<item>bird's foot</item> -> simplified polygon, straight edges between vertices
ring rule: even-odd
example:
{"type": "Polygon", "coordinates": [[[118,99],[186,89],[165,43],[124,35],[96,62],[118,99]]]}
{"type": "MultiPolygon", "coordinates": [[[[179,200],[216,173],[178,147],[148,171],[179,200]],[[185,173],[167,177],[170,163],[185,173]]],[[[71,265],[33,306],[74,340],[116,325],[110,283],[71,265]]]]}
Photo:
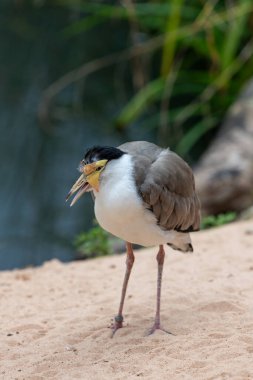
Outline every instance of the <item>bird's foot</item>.
{"type": "Polygon", "coordinates": [[[112,339],[117,330],[123,327],[123,316],[119,315],[117,315],[116,317],[115,315],[114,322],[111,327],[112,331],[111,336],[112,339]]]}
{"type": "Polygon", "coordinates": [[[156,330],[160,330],[168,334],[173,335],[174,335],[174,334],[168,331],[161,326],[160,323],[155,322],[153,326],[148,330],[147,336],[148,336],[154,333],[156,330]]]}

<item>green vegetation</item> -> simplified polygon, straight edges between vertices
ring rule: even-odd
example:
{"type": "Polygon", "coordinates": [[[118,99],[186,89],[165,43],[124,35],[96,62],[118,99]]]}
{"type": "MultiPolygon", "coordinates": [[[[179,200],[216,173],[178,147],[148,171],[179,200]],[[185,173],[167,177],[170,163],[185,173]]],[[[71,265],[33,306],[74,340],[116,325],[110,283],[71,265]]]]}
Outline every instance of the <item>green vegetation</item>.
{"type": "Polygon", "coordinates": [[[206,229],[214,227],[216,227],[229,223],[233,221],[237,218],[237,214],[234,212],[229,212],[227,213],[221,214],[215,215],[217,216],[212,215],[204,217],[202,220],[201,225],[201,229],[206,229]]]}
{"type": "Polygon", "coordinates": [[[109,234],[99,226],[96,225],[87,232],[83,232],[78,235],[77,236],[74,241],[74,245],[76,249],[79,254],[80,258],[87,259],[92,258],[109,255],[113,253],[112,241],[109,234]]]}
{"type": "Polygon", "coordinates": [[[109,255],[113,253],[112,248],[110,243],[109,234],[100,227],[98,226],[94,226],[89,231],[80,233],[74,240],[74,245],[77,251],[81,257],[85,259],[92,258],[109,255]]]}
{"type": "Polygon", "coordinates": [[[253,5],[252,0],[224,1],[211,0],[207,1],[194,0],[190,3],[183,0],[134,2],[130,0],[124,0],[120,3],[97,1],[87,1],[57,0],[57,4],[79,14],[62,32],[65,38],[74,40],[91,32],[98,37],[100,28],[106,27],[108,32],[114,34],[116,29],[121,37],[121,31],[126,38],[121,39],[121,48],[115,44],[115,49],[96,57],[59,79],[47,94],[47,101],[73,82],[79,82],[88,75],[109,66],[116,66],[116,71],[122,71],[121,80],[115,80],[115,92],[124,93],[124,101],[118,113],[111,120],[119,131],[125,130],[130,125],[152,131],[160,145],[169,146],[184,157],[194,160],[201,154],[221,123],[228,108],[238,95],[242,87],[253,75],[253,41],[252,37],[253,5]]]}

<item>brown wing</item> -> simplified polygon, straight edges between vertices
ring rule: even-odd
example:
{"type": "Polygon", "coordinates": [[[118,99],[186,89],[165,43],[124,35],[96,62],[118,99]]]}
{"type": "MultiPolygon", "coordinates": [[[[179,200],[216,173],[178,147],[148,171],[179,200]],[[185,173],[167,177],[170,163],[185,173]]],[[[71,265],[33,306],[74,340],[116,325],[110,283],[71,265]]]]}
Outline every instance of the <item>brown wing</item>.
{"type": "Polygon", "coordinates": [[[195,191],[195,184],[193,174],[189,166],[177,155],[169,150],[164,150],[153,144],[142,142],[129,143],[124,144],[119,148],[133,155],[135,166],[135,178],[137,187],[142,198],[148,208],[155,214],[158,224],[163,228],[167,230],[173,230],[189,232],[198,230],[200,223],[200,203],[195,191]]]}

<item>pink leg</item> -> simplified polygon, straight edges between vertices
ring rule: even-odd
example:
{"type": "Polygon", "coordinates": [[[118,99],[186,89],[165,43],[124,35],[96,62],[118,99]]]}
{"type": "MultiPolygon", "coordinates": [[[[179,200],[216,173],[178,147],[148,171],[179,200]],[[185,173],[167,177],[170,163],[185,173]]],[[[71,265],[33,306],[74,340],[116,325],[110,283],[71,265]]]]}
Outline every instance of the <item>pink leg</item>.
{"type": "Polygon", "coordinates": [[[167,333],[170,333],[161,327],[160,320],[160,308],[161,294],[162,276],[164,260],[165,252],[162,244],[161,246],[160,244],[159,249],[157,256],[158,269],[157,286],[157,297],[156,312],[154,324],[150,330],[149,329],[148,335],[152,334],[153,333],[158,329],[163,331],[167,333]]]}
{"type": "Polygon", "coordinates": [[[121,297],[118,314],[116,315],[114,319],[114,323],[112,327],[112,338],[118,329],[123,327],[123,313],[122,315],[124,303],[127,287],[133,264],[135,259],[132,248],[132,244],[127,242],[126,245],[127,251],[126,266],[126,270],[123,284],[122,289],[121,297]]]}

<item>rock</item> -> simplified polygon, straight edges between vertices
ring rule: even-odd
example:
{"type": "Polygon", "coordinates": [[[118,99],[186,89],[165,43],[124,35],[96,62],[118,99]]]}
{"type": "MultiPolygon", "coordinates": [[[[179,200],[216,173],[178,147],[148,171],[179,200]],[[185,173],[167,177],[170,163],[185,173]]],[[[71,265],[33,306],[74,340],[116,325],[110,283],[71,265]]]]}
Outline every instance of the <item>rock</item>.
{"type": "Polygon", "coordinates": [[[239,98],[230,109],[224,123],[221,128],[218,134],[205,153],[201,158],[195,171],[196,185],[202,206],[202,211],[204,215],[216,214],[231,211],[235,211],[239,212],[249,207],[253,204],[253,79],[249,84],[244,88],[239,98]]]}

